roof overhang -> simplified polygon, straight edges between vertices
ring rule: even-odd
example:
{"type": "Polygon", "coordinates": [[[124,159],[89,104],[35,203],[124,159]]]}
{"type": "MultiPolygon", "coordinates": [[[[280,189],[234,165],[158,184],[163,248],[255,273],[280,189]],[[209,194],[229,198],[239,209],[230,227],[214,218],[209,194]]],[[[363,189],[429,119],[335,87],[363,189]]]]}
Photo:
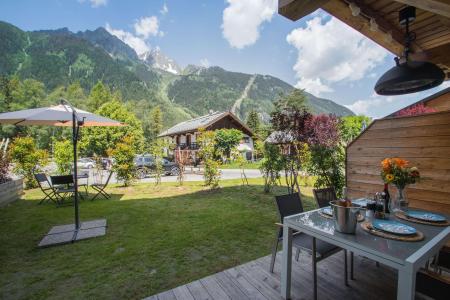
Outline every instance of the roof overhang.
{"type": "Polygon", "coordinates": [[[367,0],[279,0],[278,13],[291,20],[296,21],[320,8],[350,26],[397,56],[401,56],[404,48],[404,28],[398,24],[398,11],[407,5],[415,6],[417,10],[417,17],[410,27],[417,35],[412,47],[413,52],[410,58],[420,61],[429,61],[439,66],[445,72],[447,81],[450,77],[450,0],[379,0],[375,1],[367,0]],[[358,16],[353,16],[349,6],[352,2],[360,8],[361,12],[358,16]],[[369,18],[373,18],[378,25],[378,30],[374,31],[370,30],[369,18]]]}

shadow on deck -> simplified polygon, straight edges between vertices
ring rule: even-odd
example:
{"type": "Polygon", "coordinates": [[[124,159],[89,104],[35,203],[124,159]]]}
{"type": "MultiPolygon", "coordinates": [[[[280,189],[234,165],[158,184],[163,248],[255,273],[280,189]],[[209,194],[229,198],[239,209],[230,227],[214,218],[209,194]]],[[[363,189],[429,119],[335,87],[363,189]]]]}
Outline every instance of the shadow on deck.
{"type": "MultiPolygon", "coordinates": [[[[269,273],[270,256],[266,256],[239,266],[221,272],[147,298],[144,300],[183,299],[275,299],[282,299],[280,290],[281,252],[278,252],[274,273],[269,273]]],[[[354,274],[355,280],[349,280],[350,287],[344,286],[344,255],[342,251],[318,263],[318,299],[395,299],[396,295],[396,289],[397,275],[395,270],[385,266],[376,267],[376,263],[364,257],[354,256],[354,274]]],[[[292,274],[292,284],[291,291],[292,299],[313,299],[313,287],[311,257],[306,254],[301,254],[298,262],[293,259],[292,274]]]]}

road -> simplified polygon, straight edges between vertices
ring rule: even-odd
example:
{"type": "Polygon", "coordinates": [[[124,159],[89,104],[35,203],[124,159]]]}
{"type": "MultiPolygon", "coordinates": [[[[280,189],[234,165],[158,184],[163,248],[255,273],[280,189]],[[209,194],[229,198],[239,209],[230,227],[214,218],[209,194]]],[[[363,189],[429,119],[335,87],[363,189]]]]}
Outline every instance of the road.
{"type": "MultiPolygon", "coordinates": [[[[203,176],[200,170],[196,168],[192,170],[190,168],[186,168],[184,181],[188,182],[189,181],[203,181],[203,176]]],[[[221,169],[221,180],[234,179],[240,179],[241,177],[240,169],[221,169]]],[[[245,172],[247,178],[257,178],[262,177],[261,172],[257,169],[246,169],[245,172]]],[[[161,182],[177,182],[177,176],[162,176],[161,182]]],[[[154,177],[146,177],[145,179],[137,180],[137,182],[153,182],[155,181],[154,177]]],[[[89,182],[90,183],[96,182],[100,181],[100,177],[96,176],[95,180],[91,171],[89,182]]],[[[114,173],[110,183],[117,183],[114,173]]],[[[107,175],[105,174],[102,179],[105,183],[107,175]]],[[[84,179],[81,179],[80,182],[84,182],[84,179]]]]}

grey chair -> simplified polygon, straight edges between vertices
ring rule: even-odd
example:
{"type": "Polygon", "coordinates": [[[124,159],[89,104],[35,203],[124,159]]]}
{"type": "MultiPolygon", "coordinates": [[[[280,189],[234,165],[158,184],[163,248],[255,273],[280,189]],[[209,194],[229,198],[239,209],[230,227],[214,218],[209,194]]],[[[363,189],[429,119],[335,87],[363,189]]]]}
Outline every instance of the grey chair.
{"type": "Polygon", "coordinates": [[[90,200],[95,200],[98,196],[102,195],[103,196],[107,199],[111,199],[109,198],[111,197],[105,190],[108,185],[113,173],[115,173],[111,170],[109,173],[109,174],[105,183],[105,184],[100,183],[92,184],[91,187],[98,193],[90,200]]]}
{"type": "Polygon", "coordinates": [[[321,208],[331,205],[328,203],[331,201],[337,200],[337,198],[336,193],[334,187],[326,187],[328,188],[317,189],[313,189],[314,198],[315,198],[318,207],[321,208]]]}
{"type": "Polygon", "coordinates": [[[44,173],[35,173],[34,176],[37,182],[39,187],[44,194],[46,196],[37,204],[41,204],[48,201],[51,201],[55,203],[58,203],[57,195],[56,195],[53,187],[46,174],[44,173]]]}
{"type": "Polygon", "coordinates": [[[82,170],[78,171],[78,187],[83,187],[85,190],[85,194],[88,195],[89,179],[90,171],[88,170],[82,170]],[[85,180],[83,181],[80,180],[85,180]]]}
{"type": "MultiPolygon", "coordinates": [[[[300,251],[304,251],[311,254],[314,283],[314,299],[317,299],[317,274],[316,263],[338,252],[343,249],[323,241],[322,241],[303,233],[295,232],[292,241],[292,246],[297,249],[296,256],[296,260],[298,260],[300,251]],[[312,253],[316,253],[316,255],[312,255],[312,253]]],[[[304,211],[299,193],[275,196],[280,219],[279,227],[277,230],[273,247],[270,268],[270,272],[273,272],[277,252],[279,243],[283,240],[283,235],[282,224],[285,217],[301,213],[304,211]]],[[[348,285],[347,274],[347,253],[344,249],[344,281],[345,285],[348,285]]]]}

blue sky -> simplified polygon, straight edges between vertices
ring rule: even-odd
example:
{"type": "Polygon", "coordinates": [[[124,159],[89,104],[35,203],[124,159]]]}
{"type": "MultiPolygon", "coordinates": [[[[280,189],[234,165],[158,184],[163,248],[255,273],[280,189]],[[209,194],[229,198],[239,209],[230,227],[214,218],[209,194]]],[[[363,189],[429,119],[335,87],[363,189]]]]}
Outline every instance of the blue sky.
{"type": "Polygon", "coordinates": [[[103,26],[140,52],[157,47],[183,67],[189,64],[218,65],[228,70],[249,73],[270,74],[298,87],[303,88],[317,96],[330,99],[355,111],[375,117],[381,117],[439,90],[448,84],[422,93],[393,97],[374,96],[373,87],[380,75],[393,66],[393,55],[347,26],[320,10],[295,23],[276,13],[276,0],[121,0],[1,0],[0,5],[0,20],[9,22],[24,30],[55,29],[67,26],[71,31],[90,30],[103,26]]]}

